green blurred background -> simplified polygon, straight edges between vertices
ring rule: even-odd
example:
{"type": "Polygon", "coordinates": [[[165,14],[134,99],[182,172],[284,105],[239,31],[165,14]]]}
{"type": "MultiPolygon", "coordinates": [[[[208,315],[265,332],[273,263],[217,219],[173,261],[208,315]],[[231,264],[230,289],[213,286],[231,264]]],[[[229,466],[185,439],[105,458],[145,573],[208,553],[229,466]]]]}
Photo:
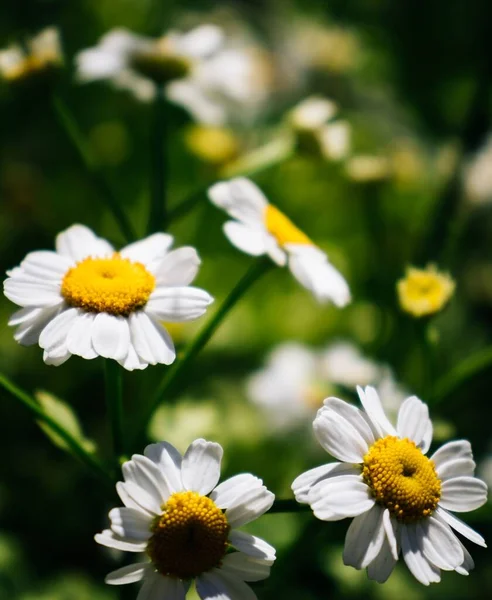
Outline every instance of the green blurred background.
{"type": "MultiPolygon", "coordinates": [[[[334,162],[302,151],[258,173],[254,178],[271,199],[322,247],[349,281],[354,300],[344,311],[318,305],[284,270],[271,271],[243,300],[197,360],[187,386],[177,404],[159,411],[148,436],[171,440],[183,450],[196,437],[205,436],[225,445],[224,477],[243,470],[258,474],[279,497],[290,497],[290,481],[303,470],[327,460],[313,441],[308,422],[282,435],[265,425],[260,410],[248,401],[244,385],[246,376],[263,365],[266,353],[278,343],[292,339],[319,347],[338,339],[351,339],[371,358],[391,365],[400,383],[431,403],[431,416],[451,424],[451,436],[471,439],[478,464],[491,452],[490,369],[484,368],[433,405],[435,387],[454,367],[492,344],[491,191],[478,199],[466,187],[467,168],[491,131],[491,4],[485,0],[429,0],[424,4],[409,0],[250,0],[225,2],[133,0],[2,0],[0,7],[0,48],[53,24],[60,28],[66,60],[55,94],[70,107],[100,164],[104,177],[142,235],[147,217],[151,107],[105,84],[78,85],[74,79],[73,56],[119,25],[143,34],[159,35],[170,27],[187,28],[203,22],[239,25],[268,55],[275,75],[272,94],[252,122],[234,125],[235,134],[248,149],[272,137],[288,108],[313,93],[333,98],[352,127],[352,153],[383,157],[388,168],[371,182],[352,179],[346,161],[334,162]],[[429,364],[421,343],[424,325],[399,311],[394,287],[408,264],[426,265],[430,260],[452,273],[458,287],[449,307],[433,320],[433,361],[429,364]]],[[[52,444],[26,411],[2,390],[0,401],[0,598],[31,600],[136,598],[137,585],[115,590],[104,585],[104,574],[119,565],[120,558],[95,545],[93,535],[105,526],[107,511],[120,502],[71,457],[52,444]]],[[[55,234],[76,222],[84,223],[119,246],[123,238],[55,115],[50,88],[3,85],[0,89],[0,271],[16,266],[29,250],[53,248],[55,234]]],[[[253,586],[260,599],[383,598],[480,598],[492,593],[492,571],[487,550],[467,544],[477,564],[469,578],[444,572],[442,582],[427,589],[415,582],[401,563],[385,586],[368,581],[365,574],[342,565],[341,551],[348,522],[322,524],[307,513],[265,516],[251,528],[278,548],[278,558],[269,580],[253,586]]],[[[41,349],[17,346],[6,324],[15,307],[4,298],[0,305],[0,370],[28,391],[47,390],[70,403],[103,456],[110,456],[111,443],[104,402],[102,361],[73,358],[59,368],[44,366],[41,349]]],[[[231,247],[220,230],[225,217],[201,195],[193,211],[170,225],[177,245],[193,244],[204,260],[197,282],[220,302],[253,260],[231,247]]],[[[192,120],[177,106],[168,111],[169,205],[174,206],[219,177],[217,168],[195,156],[185,141],[192,120]]],[[[167,368],[161,366],[125,375],[125,409],[130,429],[167,368]]],[[[464,518],[490,541],[492,512],[489,505],[464,518]]],[[[203,322],[176,331],[182,348],[203,322]]]]}

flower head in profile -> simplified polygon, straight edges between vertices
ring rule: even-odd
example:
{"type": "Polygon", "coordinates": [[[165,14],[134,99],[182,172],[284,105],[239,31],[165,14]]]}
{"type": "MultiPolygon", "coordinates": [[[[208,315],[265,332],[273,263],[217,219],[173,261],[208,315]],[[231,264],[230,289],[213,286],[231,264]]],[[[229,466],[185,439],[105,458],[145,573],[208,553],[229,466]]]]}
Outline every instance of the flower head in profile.
{"type": "Polygon", "coordinates": [[[335,521],[354,516],[345,538],[344,563],[359,569],[367,568],[370,578],[382,583],[389,577],[401,553],[406,564],[416,579],[424,585],[440,581],[441,569],[467,575],[474,565],[472,558],[453,530],[477,544],[485,547],[485,540],[452,513],[472,511],[486,502],[487,485],[474,476],[475,466],[469,442],[463,440],[447,442],[428,459],[426,455],[431,443],[433,430],[427,406],[415,396],[407,398],[399,410],[396,428],[388,421],[374,387],[357,388],[364,411],[335,397],[326,399],[313,424],[315,436],[324,449],[340,461],[317,467],[299,476],[291,485],[297,500],[310,505],[316,517],[325,521],[335,521]]]}
{"type": "Polygon", "coordinates": [[[350,300],[350,291],[344,278],[329,262],[325,253],[319,248],[277,208],[269,202],[259,188],[247,178],[236,178],[229,181],[217,183],[210,188],[208,193],[212,203],[226,211],[234,220],[225,223],[224,231],[230,242],[245,253],[255,256],[267,255],[279,266],[287,265],[294,276],[302,286],[311,291],[319,302],[331,301],[338,307],[344,307],[350,300]]]}
{"type": "Polygon", "coordinates": [[[405,278],[398,281],[397,286],[398,297],[401,308],[406,312],[415,317],[421,317],[433,314],[443,309],[453,295],[455,288],[455,283],[449,275],[438,271],[435,265],[430,265],[425,269],[418,269],[414,267],[408,267],[405,278]]]}
{"type": "Polygon", "coordinates": [[[43,30],[27,42],[27,49],[22,48],[20,45],[13,45],[6,49],[0,51],[0,76],[7,81],[14,82],[30,79],[34,77],[48,73],[60,67],[63,62],[63,56],[60,43],[59,32],[57,28],[50,27],[43,30]]]}
{"type": "Polygon", "coordinates": [[[149,365],[172,363],[176,357],[173,341],[161,321],[180,322],[196,319],[204,314],[213,298],[204,290],[190,286],[198,271],[200,260],[194,248],[184,247],[169,252],[173,239],[169,234],[157,233],[127,246],[118,252],[106,240],[99,238],[86,226],[74,225],[56,237],[56,251],[37,251],[28,254],[19,266],[10,271],[4,283],[4,292],[7,298],[23,308],[12,315],[8,325],[17,326],[14,338],[23,345],[39,344],[44,350],[44,359],[47,364],[61,365],[73,354],[89,360],[99,356],[116,360],[128,370],[143,369],[149,365]]]}
{"type": "Polygon", "coordinates": [[[108,547],[129,552],[146,553],[146,561],[123,567],[106,576],[106,583],[116,585],[143,581],[138,600],[168,599],[173,600],[184,600],[189,587],[194,579],[198,595],[203,599],[243,600],[257,598],[246,583],[268,578],[275,556],[275,549],[261,539],[237,529],[263,515],[273,505],[274,495],[266,489],[261,480],[250,474],[239,474],[228,479],[218,485],[223,450],[219,444],[199,439],[191,444],[183,457],[171,444],[164,442],[146,446],[144,455],[135,455],[122,466],[124,481],[117,484],[117,491],[125,507],[110,510],[111,527],[94,537],[97,542],[108,547]]]}

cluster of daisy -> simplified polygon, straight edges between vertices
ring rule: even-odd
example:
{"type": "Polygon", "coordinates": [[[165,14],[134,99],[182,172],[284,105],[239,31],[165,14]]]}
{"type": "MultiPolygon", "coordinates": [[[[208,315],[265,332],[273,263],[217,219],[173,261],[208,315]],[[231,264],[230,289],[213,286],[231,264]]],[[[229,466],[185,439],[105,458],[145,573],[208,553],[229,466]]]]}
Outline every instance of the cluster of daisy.
{"type": "MultiPolygon", "coordinates": [[[[315,517],[325,522],[353,518],[345,540],[344,563],[367,571],[370,578],[384,583],[401,555],[415,578],[424,585],[439,581],[442,569],[467,574],[473,567],[472,557],[454,532],[483,547],[484,539],[452,513],[472,511],[486,502],[487,486],[475,476],[475,465],[468,441],[450,441],[427,458],[434,431],[426,405],[414,395],[406,398],[388,366],[371,361],[348,343],[339,343],[317,352],[295,343],[280,347],[269,357],[267,367],[250,378],[248,388],[251,398],[290,425],[316,413],[312,429],[319,444],[337,460],[300,474],[291,485],[297,502],[310,505],[315,517]],[[346,391],[357,387],[363,409],[328,394],[334,385],[346,391]]],[[[76,223],[57,236],[54,250],[31,251],[4,281],[4,295],[19,308],[9,320],[16,341],[25,346],[39,344],[46,364],[60,366],[73,355],[89,360],[99,357],[115,361],[128,371],[175,362],[176,350],[166,324],[200,319],[214,300],[208,291],[191,285],[199,273],[200,259],[194,247],[173,248],[173,236],[158,232],[119,250],[85,226],[76,223]]],[[[183,455],[167,441],[150,445],[122,465],[123,480],[115,486],[123,506],[109,512],[110,527],[95,537],[97,542],[112,549],[145,554],[142,560],[109,573],[106,582],[115,585],[143,581],[138,600],[183,600],[192,584],[202,599],[244,600],[256,597],[246,583],[266,579],[275,560],[275,549],[262,539],[238,529],[270,511],[276,498],[255,475],[241,473],[219,483],[223,450],[219,444],[197,438],[183,455]]],[[[162,90],[169,100],[185,106],[199,122],[220,127],[240,104],[263,97],[250,70],[258,57],[228,46],[221,28],[206,24],[186,33],[172,31],[155,40],[123,30],[111,31],[96,46],[77,55],[79,81],[109,80],[116,87],[131,90],[140,100],[151,100],[162,90]]],[[[325,252],[286,216],[250,179],[239,177],[214,183],[207,192],[211,203],[229,215],[222,229],[231,244],[248,255],[268,257],[277,267],[287,267],[294,279],[320,302],[343,308],[352,301],[348,283],[325,252]]],[[[348,155],[349,129],[344,120],[336,120],[337,106],[321,98],[311,98],[290,111],[288,119],[299,144],[315,144],[324,155],[336,161],[348,155]]],[[[434,314],[444,307],[455,291],[452,279],[432,265],[423,270],[411,268],[397,286],[401,308],[418,318],[434,314]]],[[[12,48],[0,54],[0,71],[6,79],[14,80],[62,63],[57,34],[51,30],[32,40],[28,51],[12,48]]]]}

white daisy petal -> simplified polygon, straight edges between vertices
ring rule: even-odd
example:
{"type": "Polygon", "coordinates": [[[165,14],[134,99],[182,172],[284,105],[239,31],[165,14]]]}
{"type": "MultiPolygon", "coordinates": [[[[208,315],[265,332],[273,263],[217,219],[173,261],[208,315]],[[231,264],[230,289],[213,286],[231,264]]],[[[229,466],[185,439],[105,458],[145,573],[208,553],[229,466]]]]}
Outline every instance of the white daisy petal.
{"type": "Polygon", "coordinates": [[[374,436],[361,410],[354,406],[346,402],[335,397],[329,397],[324,400],[323,405],[345,418],[360,435],[369,448],[375,441],[374,436]]]}
{"type": "Polygon", "coordinates": [[[152,566],[147,563],[137,563],[128,565],[111,572],[105,578],[105,583],[112,585],[120,585],[133,583],[141,580],[152,570],[152,566]]]}
{"type": "Polygon", "coordinates": [[[231,217],[248,225],[259,226],[263,225],[263,216],[268,203],[267,199],[258,187],[251,180],[244,178],[236,178],[226,182],[221,182],[214,185],[208,190],[209,197],[213,204],[226,211],[231,217]]]}
{"type": "Polygon", "coordinates": [[[171,235],[163,233],[156,233],[142,240],[129,244],[120,250],[119,254],[124,258],[147,265],[155,260],[163,258],[167,253],[173,242],[173,238],[171,235]]]}
{"type": "Polygon", "coordinates": [[[208,495],[216,485],[220,477],[220,467],[223,454],[223,449],[219,444],[207,441],[203,439],[197,439],[188,448],[182,460],[181,475],[184,488],[188,490],[195,491],[203,495],[208,495]]]}
{"type": "Polygon", "coordinates": [[[102,357],[117,360],[122,360],[128,353],[130,342],[130,331],[127,318],[120,316],[112,315],[105,313],[98,313],[92,323],[92,345],[94,350],[102,357]]]}
{"type": "Polygon", "coordinates": [[[429,414],[427,405],[423,403],[420,399],[415,396],[411,396],[404,401],[399,409],[397,425],[397,429],[398,433],[401,438],[408,438],[413,441],[419,447],[428,432],[429,418],[429,414]]]}
{"type": "Polygon", "coordinates": [[[482,481],[473,477],[456,477],[442,482],[441,493],[440,506],[448,510],[456,512],[467,512],[480,507],[487,501],[487,485],[482,481]]]}
{"type": "Polygon", "coordinates": [[[65,346],[56,349],[53,353],[49,353],[44,350],[43,356],[43,360],[47,365],[58,366],[65,363],[71,356],[71,353],[67,351],[65,346]]]}
{"type": "Polygon", "coordinates": [[[230,242],[241,251],[253,256],[259,256],[267,253],[268,243],[268,233],[262,228],[253,226],[235,221],[228,221],[223,226],[224,233],[230,242]]]}
{"type": "Polygon", "coordinates": [[[338,270],[330,263],[325,255],[313,246],[289,244],[285,246],[289,253],[288,264],[289,268],[293,275],[301,285],[313,293],[318,302],[322,303],[330,301],[334,303],[337,307],[344,307],[351,301],[350,291],[346,281],[338,270]]]}
{"type": "Polygon", "coordinates": [[[40,308],[27,307],[19,310],[12,314],[8,321],[8,326],[17,326],[26,324],[31,325],[36,321],[41,314],[44,309],[40,308]]]}
{"type": "Polygon", "coordinates": [[[130,508],[142,511],[143,513],[152,517],[160,513],[160,507],[155,497],[154,497],[148,492],[133,481],[128,481],[126,482],[118,482],[116,485],[116,490],[124,505],[130,508]]]}
{"type": "Polygon", "coordinates": [[[195,58],[205,57],[219,50],[224,40],[224,34],[221,28],[215,25],[205,24],[197,27],[186,33],[181,35],[175,42],[177,50],[187,56],[195,58]]]}
{"type": "Polygon", "coordinates": [[[355,517],[371,509],[375,503],[369,487],[364,483],[361,476],[345,475],[328,479],[317,484],[311,489],[309,496],[309,503],[316,517],[325,521],[333,521],[340,520],[347,517],[355,517]]]}
{"type": "Polygon", "coordinates": [[[198,594],[202,600],[257,600],[256,595],[248,585],[239,579],[219,569],[213,569],[203,574],[196,578],[196,587],[198,594]]]}
{"type": "MultiPolygon", "coordinates": [[[[455,469],[456,463],[465,469],[470,467],[471,463],[474,464],[472,451],[470,442],[463,440],[459,440],[449,442],[441,446],[431,457],[436,467],[436,471],[440,479],[448,478],[455,469]]],[[[462,475],[470,476],[474,476],[474,471],[470,472],[463,472],[462,475]]]]}
{"type": "Polygon", "coordinates": [[[172,493],[183,490],[183,486],[181,478],[181,472],[182,456],[171,443],[163,442],[147,445],[144,451],[144,455],[154,463],[156,464],[172,493]]]}
{"type": "Polygon", "coordinates": [[[232,528],[238,528],[258,518],[272,507],[275,497],[262,483],[259,479],[255,478],[255,481],[251,481],[251,487],[245,489],[241,486],[243,491],[241,495],[237,495],[233,500],[229,501],[226,510],[226,514],[228,522],[232,528]]]}
{"type": "Polygon", "coordinates": [[[157,319],[168,322],[182,322],[197,319],[205,313],[208,306],[213,302],[213,298],[205,291],[201,289],[188,286],[186,287],[173,287],[159,288],[153,292],[145,308],[145,312],[152,315],[157,319]]]}
{"type": "Polygon", "coordinates": [[[386,582],[395,567],[397,560],[394,556],[387,538],[384,538],[380,552],[367,568],[367,573],[369,578],[378,582],[378,583],[382,583],[386,582]]]}
{"type": "Polygon", "coordinates": [[[426,454],[430,448],[433,436],[433,428],[432,421],[429,419],[427,423],[427,427],[425,431],[421,442],[419,446],[423,453],[426,454]]]}
{"type": "Polygon", "coordinates": [[[156,286],[185,286],[190,284],[196,277],[201,261],[195,249],[191,247],[182,247],[168,253],[164,258],[154,263],[152,267],[152,271],[156,279],[156,286]]]}
{"type": "Polygon", "coordinates": [[[248,489],[262,486],[262,480],[248,473],[241,473],[226,480],[221,483],[211,492],[210,497],[218,507],[224,509],[237,502],[248,489]]]}
{"type": "Polygon", "coordinates": [[[463,551],[464,557],[463,563],[455,569],[460,575],[465,575],[465,576],[469,575],[469,572],[474,569],[475,565],[473,559],[468,551],[464,545],[460,542],[463,551]]]}
{"type": "Polygon", "coordinates": [[[266,560],[267,561],[274,561],[276,555],[275,548],[262,539],[245,532],[234,529],[229,533],[229,541],[234,548],[253,558],[266,560]]]}
{"type": "MultiPolygon", "coordinates": [[[[27,320],[21,324],[19,326],[14,334],[14,339],[19,343],[25,346],[29,346],[39,342],[39,337],[41,333],[50,321],[56,317],[63,309],[63,302],[58,306],[46,308],[35,308],[21,309],[29,311],[29,320],[27,320]]],[[[22,311],[18,311],[16,314],[17,315],[22,311]]]]}
{"type": "Polygon", "coordinates": [[[90,229],[82,225],[76,224],[57,235],[56,242],[56,251],[61,255],[69,258],[76,262],[78,262],[88,257],[96,257],[111,256],[115,249],[105,240],[96,236],[90,229]]]}
{"type": "Polygon", "coordinates": [[[342,462],[355,463],[361,463],[368,450],[368,445],[357,429],[342,415],[328,407],[323,407],[318,412],[313,424],[313,430],[318,441],[327,452],[342,462]]]}
{"type": "Polygon", "coordinates": [[[403,557],[410,571],[419,582],[426,586],[432,583],[436,583],[440,581],[440,570],[429,562],[425,557],[420,547],[415,527],[411,525],[402,527],[401,534],[401,541],[403,557]]]}
{"type": "Polygon", "coordinates": [[[32,279],[22,274],[11,277],[4,281],[4,294],[9,300],[22,307],[52,307],[60,303],[63,299],[60,293],[60,284],[55,282],[49,282],[32,279]]]}
{"type": "Polygon", "coordinates": [[[39,346],[47,351],[48,356],[52,354],[56,354],[60,348],[66,348],[66,342],[69,331],[74,324],[79,315],[79,310],[75,308],[71,308],[62,312],[46,325],[39,337],[39,346]]]}
{"type": "Polygon", "coordinates": [[[96,542],[104,546],[117,550],[131,552],[144,552],[148,542],[133,542],[122,539],[109,529],[105,529],[101,534],[96,534],[94,538],[96,542]]]}
{"type": "Polygon", "coordinates": [[[302,474],[295,479],[291,486],[295,496],[296,501],[300,503],[309,503],[309,493],[312,487],[318,483],[331,477],[335,477],[341,475],[360,475],[361,469],[359,465],[344,463],[334,462],[311,469],[302,474]]]}
{"type": "Polygon", "coordinates": [[[131,336],[131,341],[139,358],[152,365],[159,364],[163,364],[170,365],[175,359],[176,355],[173,342],[166,329],[154,318],[141,311],[130,314],[129,321],[131,336]]]}
{"type": "Polygon", "coordinates": [[[453,570],[463,562],[464,556],[460,543],[447,524],[443,524],[432,516],[416,523],[416,535],[420,537],[422,550],[425,557],[434,565],[440,569],[445,570],[453,570]]]}
{"type": "Polygon", "coordinates": [[[164,576],[156,572],[154,572],[147,575],[137,597],[137,600],[185,600],[187,590],[184,582],[177,578],[164,576]]]}
{"type": "Polygon", "coordinates": [[[51,281],[56,283],[60,283],[68,270],[73,266],[73,261],[69,258],[52,251],[35,251],[26,255],[20,266],[24,274],[45,281],[51,281]]]}
{"type": "Polygon", "coordinates": [[[459,533],[474,543],[483,547],[487,547],[484,538],[460,519],[440,506],[438,506],[434,514],[437,519],[448,524],[459,533]]]}
{"type": "Polygon", "coordinates": [[[221,562],[221,572],[224,572],[243,581],[252,582],[259,581],[267,578],[270,574],[271,566],[272,562],[259,559],[254,559],[245,555],[240,552],[235,552],[226,555],[221,562]]]}
{"type": "Polygon", "coordinates": [[[109,516],[111,523],[111,528],[116,535],[122,538],[129,539],[136,542],[147,541],[151,535],[150,527],[152,522],[149,518],[140,511],[132,508],[124,507],[122,508],[115,508],[110,511],[109,516]]]}
{"type": "Polygon", "coordinates": [[[146,361],[141,357],[137,353],[132,343],[130,342],[127,355],[122,359],[117,362],[124,368],[129,371],[138,370],[142,370],[146,368],[150,363],[146,361]]]}
{"type": "Polygon", "coordinates": [[[383,515],[384,511],[379,505],[375,504],[371,509],[353,519],[347,531],[344,547],[343,556],[343,560],[344,564],[359,569],[366,568],[380,553],[385,537],[385,531],[383,525],[383,515]]]}
{"type": "Polygon", "coordinates": [[[276,264],[281,267],[285,266],[287,263],[287,254],[279,245],[273,236],[268,235],[266,239],[267,248],[266,253],[272,260],[276,264]]]}
{"type": "Polygon", "coordinates": [[[366,386],[365,388],[357,387],[357,391],[362,405],[379,437],[384,437],[387,435],[398,436],[396,429],[391,424],[386,416],[377,392],[372,386],[366,386]]]}
{"type": "Polygon", "coordinates": [[[389,510],[385,508],[383,516],[383,524],[389,549],[395,561],[398,559],[400,549],[399,547],[400,527],[397,521],[391,517],[389,510]]]}
{"type": "Polygon", "coordinates": [[[158,506],[162,505],[168,498],[171,492],[163,475],[157,465],[145,456],[138,455],[133,456],[131,460],[126,462],[122,465],[122,472],[126,482],[134,482],[143,489],[153,498],[156,500],[158,506]]]}
{"type": "Polygon", "coordinates": [[[77,318],[68,333],[66,342],[68,351],[73,355],[80,356],[85,359],[93,359],[99,355],[94,349],[92,343],[92,327],[96,314],[94,313],[86,313],[80,312],[77,318]]]}

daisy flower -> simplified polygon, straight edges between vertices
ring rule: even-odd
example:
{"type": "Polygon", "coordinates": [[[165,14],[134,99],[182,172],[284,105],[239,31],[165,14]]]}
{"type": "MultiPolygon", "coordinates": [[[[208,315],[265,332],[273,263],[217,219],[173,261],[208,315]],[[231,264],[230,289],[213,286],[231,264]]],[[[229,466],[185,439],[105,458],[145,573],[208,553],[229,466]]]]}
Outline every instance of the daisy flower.
{"type": "Polygon", "coordinates": [[[146,552],[146,561],[123,567],[107,575],[106,584],[118,585],[143,581],[137,600],[184,600],[189,587],[194,579],[199,597],[203,599],[232,600],[250,600],[257,597],[245,582],[253,582],[267,578],[275,558],[275,549],[262,539],[236,529],[264,514],[273,505],[274,495],[263,486],[261,480],[250,474],[238,474],[218,485],[223,450],[219,444],[199,439],[191,443],[183,457],[170,443],[164,442],[148,445],[142,455],[135,455],[122,466],[124,482],[118,482],[116,488],[125,507],[110,510],[111,527],[94,537],[97,542],[107,547],[130,552],[146,552]]]}
{"type": "Polygon", "coordinates": [[[279,266],[288,265],[291,272],[301,285],[312,292],[316,299],[321,302],[331,301],[339,307],[345,306],[350,300],[350,291],[344,278],[329,262],[325,253],[319,248],[277,208],[269,202],[259,188],[247,178],[236,178],[229,181],[215,184],[208,191],[210,200],[217,206],[223,209],[235,220],[226,222],[224,226],[224,231],[230,242],[245,253],[255,256],[267,255],[279,266]]]}
{"type": "Polygon", "coordinates": [[[444,308],[451,298],[455,289],[455,282],[448,274],[439,272],[435,265],[430,264],[426,269],[418,269],[410,266],[407,270],[406,277],[397,282],[397,289],[400,306],[406,312],[415,317],[421,317],[430,315],[440,311],[444,308]]]}
{"type": "Polygon", "coordinates": [[[7,298],[23,308],[12,315],[8,324],[17,328],[14,338],[23,345],[39,344],[44,350],[44,359],[47,364],[61,365],[73,354],[89,360],[99,356],[116,360],[128,370],[143,369],[150,364],[171,364],[176,356],[173,341],[161,321],[178,322],[196,319],[205,313],[207,306],[214,300],[207,292],[189,285],[196,276],[200,261],[195,249],[186,246],[169,252],[173,239],[169,234],[157,233],[127,246],[117,253],[106,240],[99,238],[86,226],[74,225],[56,237],[56,251],[37,251],[28,254],[19,266],[8,272],[4,285],[4,292],[7,298]]]}
{"type": "Polygon", "coordinates": [[[466,575],[474,566],[472,558],[452,529],[476,544],[486,547],[485,540],[452,513],[475,510],[486,502],[487,488],[485,483],[474,477],[475,464],[469,441],[461,440],[446,443],[429,458],[425,456],[431,444],[433,430],[427,406],[415,396],[408,397],[399,410],[396,429],[387,419],[375,389],[369,386],[358,391],[364,411],[335,397],[326,399],[313,424],[315,436],[324,449],[340,461],[315,468],[299,476],[291,485],[297,501],[311,506],[315,516],[324,521],[335,521],[354,516],[346,536],[343,558],[345,564],[360,569],[367,568],[368,577],[382,583],[389,577],[401,553],[405,562],[416,579],[424,585],[440,581],[440,570],[453,571],[466,575]]]}

